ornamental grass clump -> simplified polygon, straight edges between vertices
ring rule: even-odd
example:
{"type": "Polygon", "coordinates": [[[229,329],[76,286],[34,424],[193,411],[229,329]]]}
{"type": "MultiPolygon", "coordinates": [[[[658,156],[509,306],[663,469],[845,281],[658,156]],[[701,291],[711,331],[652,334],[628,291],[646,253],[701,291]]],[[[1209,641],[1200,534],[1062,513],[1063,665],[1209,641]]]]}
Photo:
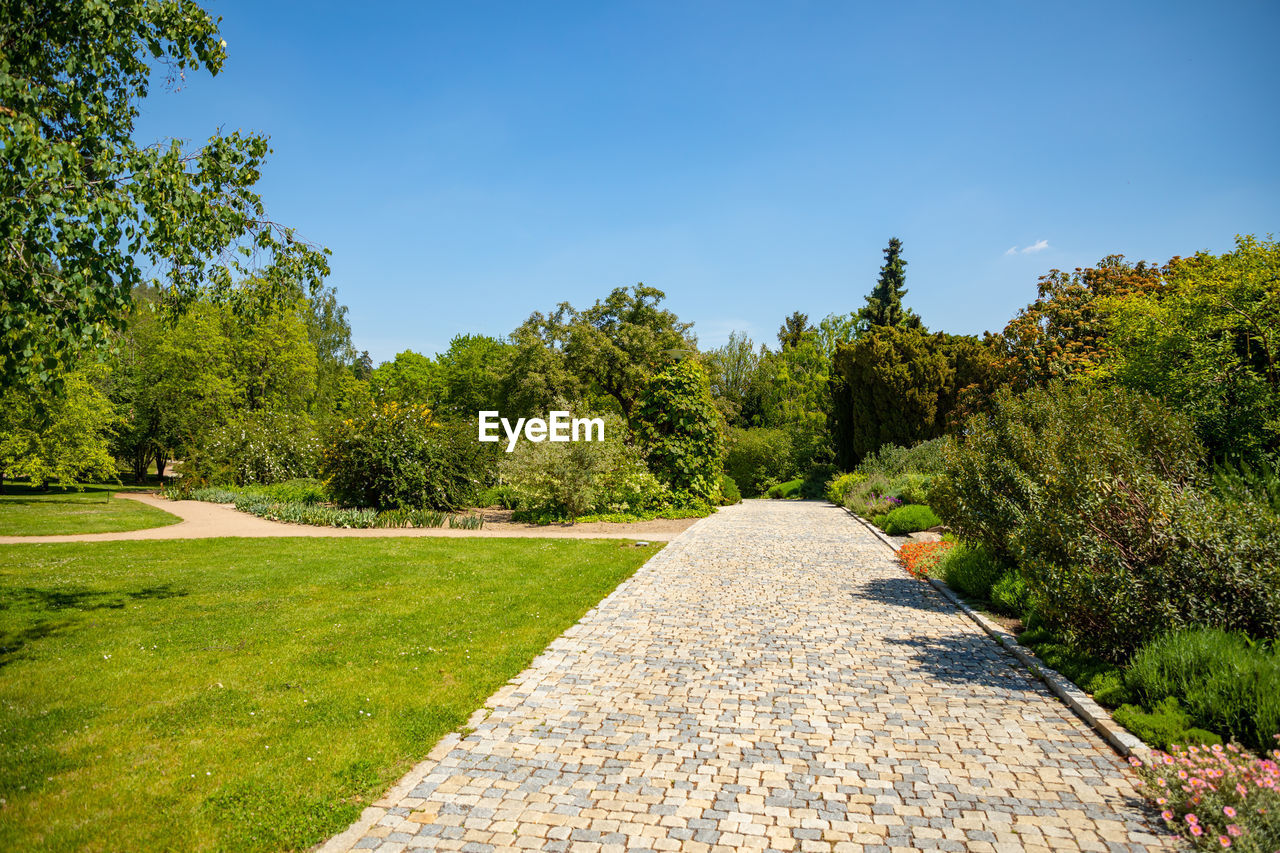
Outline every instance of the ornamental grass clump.
{"type": "Polygon", "coordinates": [[[1280,847],[1280,749],[1273,749],[1266,759],[1251,755],[1235,744],[1226,745],[1174,747],[1168,753],[1156,751],[1149,763],[1130,758],[1142,779],[1142,791],[1159,809],[1166,826],[1201,850],[1218,850],[1231,848],[1249,853],[1274,853],[1280,847]]]}

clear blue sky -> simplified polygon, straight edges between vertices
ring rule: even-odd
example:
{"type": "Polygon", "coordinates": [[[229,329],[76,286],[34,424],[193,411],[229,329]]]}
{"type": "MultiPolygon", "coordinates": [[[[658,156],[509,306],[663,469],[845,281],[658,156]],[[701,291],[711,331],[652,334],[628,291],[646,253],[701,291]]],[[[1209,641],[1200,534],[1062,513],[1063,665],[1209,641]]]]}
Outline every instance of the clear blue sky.
{"type": "Polygon", "coordinates": [[[408,347],[433,355],[457,332],[507,333],[529,314],[567,300],[582,308],[615,287],[642,281],[667,291],[669,305],[711,346],[737,328],[771,344],[784,315],[799,309],[814,318],[858,308],[873,283],[889,236],[904,240],[909,303],[931,328],[968,333],[998,329],[1033,296],[1041,272],[1090,264],[1109,253],[1156,261],[1202,249],[1228,250],[1235,234],[1280,232],[1280,50],[1280,4],[1273,2],[852,3],[834,2],[292,2],[206,0],[222,24],[230,58],[222,75],[193,79],[177,94],[157,90],[145,105],[139,137],[179,136],[200,142],[219,127],[267,132],[275,150],[260,184],[271,216],[333,250],[331,282],[349,307],[356,345],[381,361],[408,347]]]}

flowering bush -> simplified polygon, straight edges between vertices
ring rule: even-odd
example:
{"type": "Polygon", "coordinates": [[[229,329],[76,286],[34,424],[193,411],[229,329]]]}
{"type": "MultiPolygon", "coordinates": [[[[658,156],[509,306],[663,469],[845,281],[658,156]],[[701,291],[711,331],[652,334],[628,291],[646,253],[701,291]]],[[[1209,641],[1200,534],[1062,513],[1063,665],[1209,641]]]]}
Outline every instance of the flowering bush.
{"type": "Polygon", "coordinates": [[[260,410],[246,413],[209,431],[190,449],[182,467],[184,478],[220,485],[270,484],[314,476],[318,466],[319,446],[313,422],[304,414],[260,410]]]}
{"type": "Polygon", "coordinates": [[[956,543],[948,541],[937,542],[908,542],[901,547],[898,553],[898,558],[909,573],[918,578],[923,579],[927,578],[932,570],[956,543]]]}
{"type": "Polygon", "coordinates": [[[1173,747],[1171,753],[1156,752],[1149,764],[1132,757],[1129,761],[1138,769],[1146,796],[1159,807],[1166,825],[1201,849],[1233,848],[1251,853],[1272,853],[1280,847],[1280,749],[1272,750],[1269,758],[1258,758],[1232,744],[1207,747],[1173,747]]]}

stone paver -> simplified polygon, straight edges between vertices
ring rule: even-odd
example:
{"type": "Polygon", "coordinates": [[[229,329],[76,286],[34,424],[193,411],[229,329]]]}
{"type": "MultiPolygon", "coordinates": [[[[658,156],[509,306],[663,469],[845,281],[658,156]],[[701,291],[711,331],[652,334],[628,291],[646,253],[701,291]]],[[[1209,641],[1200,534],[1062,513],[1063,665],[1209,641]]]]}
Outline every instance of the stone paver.
{"type": "Polygon", "coordinates": [[[1141,851],[1171,845],[1153,832],[1126,763],[941,595],[898,569],[888,549],[839,509],[823,504],[773,501],[732,506],[689,529],[557,641],[488,703],[493,712],[461,741],[445,744],[354,830],[331,842],[325,850],[621,850],[976,851],[1141,851]]]}

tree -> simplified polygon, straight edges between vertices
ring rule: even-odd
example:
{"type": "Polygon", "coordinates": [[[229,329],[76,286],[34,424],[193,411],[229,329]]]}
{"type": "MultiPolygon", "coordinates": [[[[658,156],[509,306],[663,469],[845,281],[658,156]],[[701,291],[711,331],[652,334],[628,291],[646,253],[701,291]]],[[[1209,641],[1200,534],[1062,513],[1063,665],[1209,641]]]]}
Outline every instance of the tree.
{"type": "Polygon", "coordinates": [[[149,463],[154,460],[161,476],[168,459],[180,454],[181,458],[201,433],[222,423],[237,404],[231,364],[231,342],[225,330],[223,312],[208,303],[194,305],[171,325],[149,298],[140,295],[131,312],[127,330],[119,336],[111,364],[111,396],[120,419],[113,445],[116,453],[130,465],[136,482],[144,481],[149,463]]]}
{"type": "Polygon", "coordinates": [[[831,427],[837,463],[848,471],[865,457],[887,443],[908,446],[942,435],[965,399],[966,388],[990,389],[990,348],[976,337],[929,333],[917,328],[887,326],[874,328],[853,342],[839,346],[833,361],[831,427]]]}
{"type": "Polygon", "coordinates": [[[291,230],[270,222],[254,188],[269,148],[265,136],[237,132],[215,135],[201,148],[187,151],[177,142],[144,146],[135,140],[135,122],[156,66],[166,67],[172,80],[199,69],[218,74],[227,55],[214,18],[190,0],[115,0],[111,3],[55,0],[5,1],[0,16],[0,286],[0,381],[53,382],[81,351],[102,345],[121,326],[136,287],[150,280],[176,305],[205,288],[234,300],[234,280],[254,269],[263,280],[282,292],[304,283],[315,289],[328,271],[326,252],[298,241],[291,230]]]}
{"type": "Polygon", "coordinates": [[[903,309],[902,300],[907,291],[905,284],[905,271],[906,261],[901,258],[902,243],[897,237],[891,238],[884,252],[885,258],[877,283],[866,299],[866,305],[859,311],[859,318],[863,328],[892,327],[921,328],[921,320],[909,309],[903,309]]]}
{"type": "Polygon", "coordinates": [[[474,419],[482,410],[498,410],[502,399],[502,382],[510,356],[510,347],[502,341],[485,335],[461,334],[453,338],[447,351],[436,358],[437,374],[442,393],[442,402],[437,405],[436,415],[474,419]]]}
{"type": "Polygon", "coordinates": [[[1098,301],[1094,315],[1107,333],[1102,372],[1128,387],[1150,392],[1192,418],[1198,435],[1215,457],[1238,457],[1253,462],[1280,452],[1280,243],[1242,235],[1233,251],[1215,256],[1204,251],[1186,259],[1174,258],[1165,268],[1163,285],[1118,292],[1098,301]]]}
{"type": "Polygon", "coordinates": [[[756,394],[761,381],[760,370],[765,352],[764,348],[756,349],[751,339],[744,332],[730,332],[729,340],[722,346],[705,353],[703,357],[709,377],[712,394],[726,420],[732,424],[745,426],[750,424],[750,399],[756,394]]]}
{"type": "Polygon", "coordinates": [[[814,331],[808,320],[808,315],[797,311],[785,319],[783,324],[779,329],[777,336],[780,348],[784,351],[798,346],[807,334],[814,331]]]}
{"type": "Polygon", "coordinates": [[[42,486],[51,482],[75,483],[88,479],[115,480],[115,463],[110,452],[110,438],[115,419],[111,403],[101,388],[106,372],[102,365],[92,365],[58,378],[56,391],[51,387],[30,388],[12,384],[0,393],[0,492],[6,478],[28,477],[33,485],[42,486]]]}
{"type": "Polygon", "coordinates": [[[725,437],[722,421],[711,397],[707,375],[695,359],[685,359],[670,364],[651,378],[644,389],[637,411],[637,436],[644,448],[651,471],[672,490],[686,492],[699,499],[712,501],[719,497],[725,437]]]}
{"type": "Polygon", "coordinates": [[[375,397],[381,401],[396,401],[427,406],[433,406],[441,395],[437,364],[430,358],[409,349],[396,355],[392,362],[384,362],[372,371],[369,381],[375,397]]]}
{"type": "Polygon", "coordinates": [[[673,357],[696,351],[696,340],[691,333],[692,324],[681,322],[673,312],[658,307],[665,295],[662,290],[640,284],[632,288],[616,288],[605,298],[582,312],[571,312],[565,351],[570,367],[579,375],[589,380],[616,402],[623,416],[632,424],[639,399],[655,369],[673,357]]]}
{"type": "Polygon", "coordinates": [[[1108,354],[1108,306],[1115,306],[1112,300],[1132,295],[1157,292],[1162,288],[1164,272],[1160,267],[1142,262],[1132,266],[1120,254],[1104,257],[1095,268],[1076,269],[1072,274],[1053,269],[1038,280],[1036,300],[1023,309],[1007,324],[999,341],[1001,370],[1005,381],[1016,391],[1045,386],[1054,379],[1076,380],[1097,377],[1108,354]]]}

